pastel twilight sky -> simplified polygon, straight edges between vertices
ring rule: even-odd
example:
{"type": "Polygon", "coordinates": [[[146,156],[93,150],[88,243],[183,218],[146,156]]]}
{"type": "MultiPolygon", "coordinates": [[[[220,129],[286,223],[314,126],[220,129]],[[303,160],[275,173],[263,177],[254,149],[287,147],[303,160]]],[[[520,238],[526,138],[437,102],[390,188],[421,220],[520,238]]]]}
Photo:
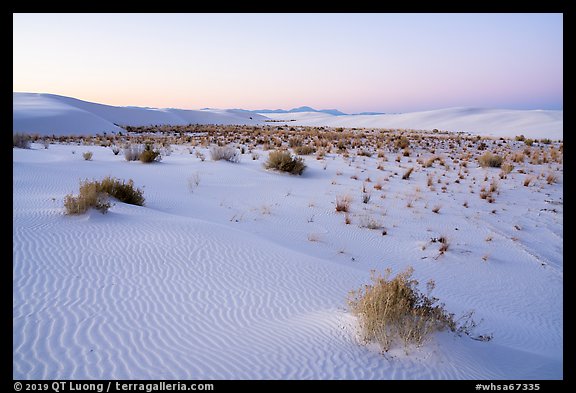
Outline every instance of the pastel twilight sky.
{"type": "Polygon", "coordinates": [[[196,109],[204,108],[285,109],[306,105],[319,109],[335,108],[347,113],[367,111],[405,112],[463,106],[515,109],[563,109],[563,14],[522,14],[417,14],[305,13],[285,14],[162,14],[13,14],[13,91],[58,94],[103,104],[196,109]]]}

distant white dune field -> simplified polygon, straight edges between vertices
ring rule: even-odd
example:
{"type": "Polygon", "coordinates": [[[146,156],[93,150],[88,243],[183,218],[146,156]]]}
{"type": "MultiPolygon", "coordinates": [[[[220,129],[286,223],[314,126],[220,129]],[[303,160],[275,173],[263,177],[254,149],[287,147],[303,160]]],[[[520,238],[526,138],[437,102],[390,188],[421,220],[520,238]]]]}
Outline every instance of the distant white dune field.
{"type": "Polygon", "coordinates": [[[13,132],[36,133],[42,135],[87,135],[106,132],[118,132],[122,130],[118,125],[144,126],[149,125],[222,124],[252,125],[273,124],[359,128],[380,128],[451,131],[498,137],[512,137],[521,134],[530,138],[549,138],[555,140],[563,139],[563,110],[517,110],[470,108],[452,108],[397,114],[369,115],[350,115],[336,116],[320,112],[274,113],[259,114],[247,111],[227,109],[191,110],[169,108],[165,109],[137,107],[119,107],[88,102],[68,97],[50,94],[13,92],[13,132]]]}
{"type": "Polygon", "coordinates": [[[116,125],[130,125],[134,126],[157,125],[216,124],[262,124],[265,117],[254,113],[230,110],[198,110],[164,109],[136,107],[120,107],[93,103],[59,95],[35,93],[15,93],[13,95],[13,132],[36,133],[42,135],[87,135],[106,132],[118,132],[123,129],[116,125]]]}
{"type": "Polygon", "coordinates": [[[423,130],[431,130],[436,129],[457,132],[465,132],[487,136],[506,137],[512,137],[521,134],[530,138],[548,138],[556,140],[563,139],[563,110],[514,110],[470,108],[448,108],[436,110],[396,114],[333,116],[334,115],[305,112],[301,113],[279,113],[265,114],[270,118],[277,121],[286,119],[286,124],[309,126],[318,126],[341,127],[410,129],[423,130]]]}

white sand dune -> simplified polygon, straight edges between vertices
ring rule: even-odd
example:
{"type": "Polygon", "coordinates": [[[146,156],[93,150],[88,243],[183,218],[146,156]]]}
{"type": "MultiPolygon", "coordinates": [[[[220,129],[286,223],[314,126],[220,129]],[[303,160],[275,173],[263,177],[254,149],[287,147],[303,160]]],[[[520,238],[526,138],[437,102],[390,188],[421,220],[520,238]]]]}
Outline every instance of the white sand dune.
{"type": "Polygon", "coordinates": [[[408,182],[395,175],[407,161],[387,161],[385,173],[376,169],[377,157],[359,159],[352,166],[339,155],[327,155],[324,162],[307,157],[308,169],[301,178],[264,171],[265,151],[257,162],[244,155],[241,164],[201,161],[181,146],[159,163],[128,162],[101,146],[51,145],[48,150],[34,143],[31,150],[13,149],[13,379],[541,379],[563,379],[563,179],[550,185],[538,178],[531,187],[522,187],[523,175],[514,171],[501,183],[496,202],[492,205],[469,192],[473,177],[498,176],[496,170],[470,166],[470,176],[456,185],[456,171],[445,172],[450,183],[447,193],[414,191],[436,168],[416,170],[408,182]],[[384,356],[372,347],[357,343],[354,318],[346,311],[346,294],[369,281],[369,269],[400,271],[411,264],[419,281],[436,280],[436,295],[456,314],[475,309],[476,320],[483,319],[477,333],[494,333],[493,341],[481,342],[447,333],[436,334],[425,346],[408,354],[397,348],[384,356]],[[134,180],[136,186],[143,188],[147,203],[142,207],[116,203],[105,216],[94,211],[82,216],[64,216],[63,196],[77,192],[79,179],[100,179],[107,175],[134,180]],[[352,225],[345,225],[343,215],[334,211],[335,196],[346,193],[355,197],[351,209],[352,225]],[[383,191],[374,190],[369,205],[358,200],[363,178],[384,183],[383,191]],[[377,217],[387,229],[387,234],[357,226],[363,215],[377,217]],[[437,245],[428,241],[439,234],[450,237],[451,249],[437,260],[437,245]],[[199,173],[200,183],[191,193],[187,180],[192,173],[199,173]],[[84,151],[93,151],[93,161],[83,161],[84,151]],[[432,213],[429,206],[441,204],[440,214],[432,213]],[[414,198],[414,207],[406,209],[406,200],[414,198]]]}
{"type": "Polygon", "coordinates": [[[43,135],[90,135],[106,132],[117,132],[123,130],[117,125],[130,125],[134,126],[149,125],[221,124],[258,124],[264,117],[257,114],[228,110],[197,110],[163,109],[135,107],[118,107],[88,102],[68,97],[50,94],[30,93],[13,93],[13,132],[20,132],[37,133],[43,135]]]}
{"type": "Polygon", "coordinates": [[[513,137],[521,134],[531,138],[548,138],[557,140],[563,138],[563,111],[543,110],[516,110],[465,108],[448,108],[445,109],[397,114],[332,116],[328,114],[312,112],[292,113],[288,114],[280,113],[264,114],[270,118],[276,120],[287,120],[286,124],[313,126],[381,128],[389,128],[427,130],[435,129],[501,137],[513,137]]]}
{"type": "Polygon", "coordinates": [[[265,124],[267,120],[273,120],[292,125],[369,128],[402,128],[424,130],[442,130],[468,132],[474,134],[511,137],[522,134],[531,138],[548,138],[556,140],[563,138],[563,111],[541,110],[513,110],[466,108],[453,108],[398,114],[372,115],[347,115],[339,116],[318,112],[276,113],[257,114],[246,111],[213,109],[205,110],[164,109],[131,107],[118,107],[87,102],[73,98],[49,94],[14,92],[13,97],[13,131],[35,133],[43,135],[83,135],[107,132],[117,132],[121,130],[117,125],[130,125],[135,126],[148,125],[223,124],[236,124],[240,125],[265,124]]]}

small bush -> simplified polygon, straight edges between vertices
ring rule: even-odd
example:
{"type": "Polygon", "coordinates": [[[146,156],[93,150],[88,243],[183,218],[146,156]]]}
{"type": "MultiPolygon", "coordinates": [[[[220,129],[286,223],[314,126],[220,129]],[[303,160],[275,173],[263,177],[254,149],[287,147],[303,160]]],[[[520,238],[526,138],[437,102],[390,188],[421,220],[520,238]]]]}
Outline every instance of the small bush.
{"type": "Polygon", "coordinates": [[[394,147],[397,149],[405,149],[409,147],[410,146],[410,142],[408,138],[405,136],[401,136],[394,141],[394,147]]]}
{"type": "Polygon", "coordinates": [[[479,165],[484,168],[487,167],[493,167],[497,168],[501,167],[503,160],[503,158],[497,155],[495,155],[489,152],[487,152],[478,158],[479,165]]]}
{"type": "Polygon", "coordinates": [[[144,149],[140,154],[138,158],[142,163],[150,163],[156,161],[160,161],[162,157],[161,156],[160,152],[157,150],[153,150],[151,145],[150,144],[146,144],[144,149]]]}
{"type": "Polygon", "coordinates": [[[118,146],[114,145],[113,146],[112,144],[111,149],[114,155],[118,155],[120,151],[120,148],[118,146]]]}
{"type": "Polygon", "coordinates": [[[145,201],[142,190],[134,187],[133,179],[129,179],[128,182],[107,176],[99,183],[102,191],[122,202],[139,206],[143,206],[145,201]]]}
{"type": "Polygon", "coordinates": [[[14,133],[13,136],[13,147],[28,149],[30,148],[31,141],[31,137],[29,135],[21,133],[14,133]]]}
{"type": "Polygon", "coordinates": [[[95,208],[103,213],[107,212],[110,206],[108,199],[110,196],[122,202],[142,206],[144,203],[143,191],[139,189],[135,189],[131,179],[127,182],[107,176],[101,182],[84,180],[80,182],[79,196],[66,195],[64,202],[67,214],[75,215],[85,213],[90,207],[95,208]]]}
{"type": "Polygon", "coordinates": [[[350,291],[348,299],[348,304],[351,311],[358,319],[361,337],[366,342],[376,342],[383,351],[387,351],[398,342],[403,343],[405,348],[412,344],[419,346],[434,332],[446,330],[457,331],[457,325],[453,314],[449,314],[444,308],[444,304],[437,304],[438,299],[430,296],[435,284],[431,279],[427,284],[427,294],[421,293],[418,289],[418,281],[412,278],[413,268],[409,268],[390,279],[391,270],[387,268],[383,276],[372,270],[371,275],[372,285],[365,285],[356,291],[350,291]]]}
{"type": "Polygon", "coordinates": [[[93,156],[93,153],[90,151],[88,151],[83,153],[83,158],[88,161],[91,161],[93,156]]]}
{"type": "Polygon", "coordinates": [[[266,169],[274,169],[279,171],[286,172],[296,175],[301,175],[306,167],[302,158],[298,157],[294,157],[287,151],[276,150],[269,153],[268,161],[264,164],[266,169]]]}
{"type": "Polygon", "coordinates": [[[240,155],[238,150],[231,146],[214,146],[210,148],[211,159],[214,161],[224,160],[229,162],[236,163],[240,162],[240,155]]]}
{"type": "Polygon", "coordinates": [[[314,147],[306,145],[302,146],[297,146],[293,148],[295,154],[300,155],[308,155],[316,152],[316,150],[314,147]]]}
{"type": "Polygon", "coordinates": [[[64,203],[66,213],[70,215],[83,214],[90,208],[95,208],[104,214],[108,211],[110,204],[108,201],[108,196],[105,192],[101,191],[98,183],[86,180],[80,183],[79,195],[75,197],[69,194],[65,196],[64,203]]]}
{"type": "Polygon", "coordinates": [[[127,162],[128,161],[135,161],[139,160],[140,156],[144,150],[144,148],[142,145],[138,145],[130,144],[131,145],[127,145],[124,149],[124,156],[127,162]]]}
{"type": "Polygon", "coordinates": [[[514,165],[512,163],[506,162],[501,165],[501,174],[503,174],[499,177],[504,178],[514,169],[514,165]]]}

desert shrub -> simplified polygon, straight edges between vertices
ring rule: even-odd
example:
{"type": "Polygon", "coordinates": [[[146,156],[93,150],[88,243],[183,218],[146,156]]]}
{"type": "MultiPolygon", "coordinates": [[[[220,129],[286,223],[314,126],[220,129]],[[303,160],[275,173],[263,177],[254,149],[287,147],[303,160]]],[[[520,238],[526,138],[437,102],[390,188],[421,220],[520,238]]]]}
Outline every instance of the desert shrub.
{"type": "Polygon", "coordinates": [[[132,179],[127,182],[109,176],[100,181],[91,181],[85,180],[80,182],[79,196],[66,195],[64,202],[67,214],[80,214],[84,213],[91,207],[97,209],[103,213],[107,212],[110,206],[109,197],[113,197],[119,201],[130,204],[142,206],[144,203],[143,190],[135,188],[132,179]]]}
{"type": "Polygon", "coordinates": [[[525,136],[522,134],[520,135],[515,137],[515,140],[518,141],[523,141],[525,140],[525,136]]]}
{"type": "Polygon", "coordinates": [[[302,146],[297,146],[293,148],[295,154],[300,155],[308,155],[314,153],[315,153],[316,149],[313,147],[308,145],[304,145],[302,146]]]}
{"type": "Polygon", "coordinates": [[[532,146],[534,142],[534,140],[532,139],[525,139],[524,142],[527,146],[532,146]]]}
{"type": "Polygon", "coordinates": [[[111,149],[114,155],[118,155],[120,151],[120,148],[118,146],[114,145],[113,146],[112,144],[111,149]]]}
{"type": "Polygon", "coordinates": [[[413,268],[409,268],[391,278],[391,269],[386,269],[383,276],[372,270],[371,275],[372,284],[362,286],[359,290],[349,292],[348,305],[352,313],[358,317],[359,327],[361,338],[366,342],[376,342],[383,351],[387,351],[395,344],[400,343],[404,344],[405,348],[412,344],[419,346],[434,332],[449,329],[453,331],[457,331],[457,325],[453,314],[449,314],[444,308],[444,304],[438,304],[438,299],[430,296],[435,285],[432,280],[428,281],[426,295],[418,290],[418,281],[412,278],[413,268]]]}
{"type": "Polygon", "coordinates": [[[28,149],[30,148],[31,141],[31,137],[29,135],[22,133],[13,133],[13,147],[28,149]]]}
{"type": "Polygon", "coordinates": [[[140,154],[138,158],[141,162],[146,163],[150,163],[156,161],[160,161],[162,156],[161,155],[159,151],[152,148],[151,144],[146,144],[144,149],[140,154]]]}
{"type": "Polygon", "coordinates": [[[501,165],[501,169],[504,174],[505,175],[509,174],[514,168],[514,166],[512,163],[506,162],[501,165]]]}
{"type": "Polygon", "coordinates": [[[405,136],[401,136],[394,141],[394,147],[397,149],[405,149],[409,147],[410,143],[409,139],[405,136]]]}
{"type": "Polygon", "coordinates": [[[122,202],[139,206],[143,206],[145,200],[143,196],[143,191],[138,188],[134,188],[134,183],[131,178],[127,181],[121,180],[107,176],[99,184],[102,191],[122,202]]]}
{"type": "Polygon", "coordinates": [[[363,228],[374,229],[380,229],[382,228],[382,224],[375,218],[371,216],[367,215],[364,215],[360,217],[359,223],[359,227],[363,228]]]}
{"type": "Polygon", "coordinates": [[[234,147],[230,146],[213,146],[210,149],[211,160],[215,161],[224,160],[229,162],[236,163],[240,162],[240,155],[238,151],[234,147]]]}
{"type": "Polygon", "coordinates": [[[478,158],[479,165],[482,167],[494,167],[498,168],[502,166],[503,159],[501,156],[495,155],[490,152],[487,152],[478,158]]]}
{"type": "Polygon", "coordinates": [[[336,196],[336,206],[335,208],[337,212],[349,212],[350,204],[352,200],[352,198],[348,195],[339,195],[341,196],[336,196]]]}
{"type": "Polygon", "coordinates": [[[93,156],[93,153],[90,151],[88,151],[83,153],[83,158],[88,161],[91,161],[93,156]]]}
{"type": "Polygon", "coordinates": [[[540,142],[543,144],[551,144],[552,142],[552,140],[548,138],[543,138],[545,139],[541,139],[540,142]]]}
{"type": "Polygon", "coordinates": [[[144,150],[144,146],[137,144],[129,144],[131,145],[127,145],[124,149],[124,156],[127,162],[128,161],[135,161],[139,160],[140,156],[144,150]]]}
{"type": "Polygon", "coordinates": [[[198,151],[197,150],[195,154],[196,156],[196,157],[200,159],[203,163],[204,162],[206,157],[205,156],[202,152],[198,151]]]}
{"type": "Polygon", "coordinates": [[[279,171],[286,172],[296,175],[301,175],[306,167],[302,158],[298,157],[294,157],[287,151],[276,150],[269,153],[268,159],[264,165],[266,169],[274,169],[279,171]]]}
{"type": "Polygon", "coordinates": [[[100,190],[99,184],[96,182],[91,182],[87,180],[80,182],[79,196],[73,196],[69,194],[65,196],[64,203],[66,213],[70,215],[83,214],[90,208],[94,208],[105,214],[108,210],[110,206],[108,199],[108,194],[100,190]]]}

